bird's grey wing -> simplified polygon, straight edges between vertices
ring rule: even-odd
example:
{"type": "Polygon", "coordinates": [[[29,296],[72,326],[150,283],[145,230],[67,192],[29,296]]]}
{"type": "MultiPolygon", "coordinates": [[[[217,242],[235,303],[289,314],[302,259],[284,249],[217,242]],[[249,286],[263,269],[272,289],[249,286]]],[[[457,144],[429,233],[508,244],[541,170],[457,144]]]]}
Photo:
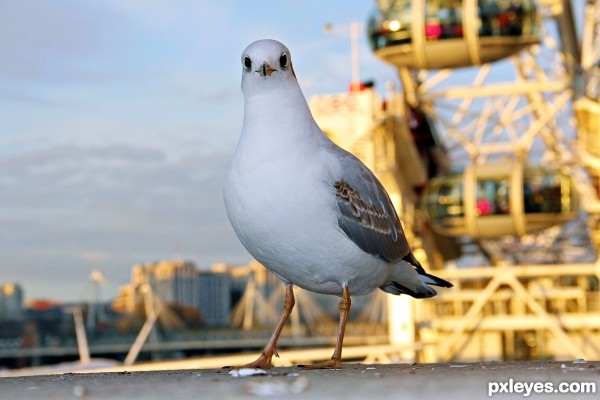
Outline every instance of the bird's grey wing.
{"type": "Polygon", "coordinates": [[[338,225],[354,243],[366,252],[379,257],[391,263],[395,263],[403,259],[414,265],[419,271],[424,270],[413,256],[396,212],[388,195],[380,182],[368,168],[359,160],[351,154],[337,147],[334,151],[341,163],[341,177],[334,184],[338,210],[338,225]]]}

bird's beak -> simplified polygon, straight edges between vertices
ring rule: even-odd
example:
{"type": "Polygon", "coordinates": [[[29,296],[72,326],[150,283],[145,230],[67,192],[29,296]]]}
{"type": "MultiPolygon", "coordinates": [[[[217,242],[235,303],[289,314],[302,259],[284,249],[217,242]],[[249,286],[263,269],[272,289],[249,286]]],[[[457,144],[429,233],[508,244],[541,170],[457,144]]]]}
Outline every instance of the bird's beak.
{"type": "Polygon", "coordinates": [[[278,70],[272,68],[266,61],[261,64],[256,71],[257,72],[261,75],[261,77],[269,76],[274,72],[278,70]]]}

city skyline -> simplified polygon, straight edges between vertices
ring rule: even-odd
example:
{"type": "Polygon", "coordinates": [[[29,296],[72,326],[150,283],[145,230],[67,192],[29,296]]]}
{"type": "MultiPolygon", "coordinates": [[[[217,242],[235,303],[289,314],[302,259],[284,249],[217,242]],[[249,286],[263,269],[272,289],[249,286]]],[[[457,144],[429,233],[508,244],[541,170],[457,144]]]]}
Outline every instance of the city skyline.
{"type": "MultiPolygon", "coordinates": [[[[85,311],[88,326],[93,326],[96,322],[104,319],[101,314],[108,310],[114,314],[131,316],[150,313],[149,307],[163,309],[167,326],[174,321],[185,322],[185,316],[191,317],[189,322],[193,324],[200,321],[204,327],[238,327],[244,324],[249,304],[264,306],[274,294],[284,295],[283,286],[279,280],[255,260],[243,265],[214,264],[209,270],[200,270],[193,262],[173,259],[132,265],[130,269],[130,280],[119,285],[118,294],[110,299],[102,295],[103,275],[95,269],[89,276],[90,293],[88,297],[66,302],[33,296],[26,296],[27,289],[17,282],[0,282],[0,322],[6,318],[24,319],[29,311],[46,311],[59,309],[68,314],[73,307],[82,307],[85,311]],[[184,312],[173,320],[174,308],[184,312]],[[198,315],[186,313],[193,310],[199,311],[198,315]],[[247,297],[246,290],[250,287],[251,294],[247,297]]],[[[337,301],[329,296],[309,293],[307,297],[300,295],[298,301],[309,304],[308,310],[303,307],[302,315],[322,315],[324,307],[332,306],[329,312],[335,314],[337,310],[337,301]]],[[[250,319],[261,324],[266,319],[273,318],[273,314],[267,312],[261,317],[250,319]]],[[[360,310],[365,301],[356,299],[360,310]]],[[[250,311],[253,316],[255,311],[250,311]]]]}
{"type": "MultiPolygon", "coordinates": [[[[132,289],[139,290],[140,283],[139,282],[139,269],[153,268],[159,266],[175,266],[182,265],[189,266],[195,270],[198,275],[205,275],[222,274],[223,270],[234,269],[239,267],[246,268],[256,261],[245,264],[234,264],[216,263],[206,269],[201,269],[192,261],[180,259],[163,259],[165,260],[151,261],[131,265],[128,271],[129,277],[126,281],[112,282],[117,288],[113,294],[107,294],[106,289],[106,281],[101,271],[95,269],[91,271],[87,280],[83,283],[86,287],[81,297],[75,297],[66,300],[58,297],[56,298],[38,295],[37,293],[30,293],[26,282],[4,280],[0,280],[0,294],[6,295],[9,290],[11,295],[16,291],[20,300],[24,306],[32,306],[39,302],[59,305],[68,304],[78,304],[93,303],[97,301],[107,304],[113,304],[121,299],[123,293],[123,289],[132,289]]],[[[163,296],[166,294],[159,289],[156,294],[161,300],[168,300],[170,296],[163,296]]],[[[0,304],[0,311],[4,305],[0,304]]]]}
{"type": "MultiPolygon", "coordinates": [[[[128,281],[131,265],[174,258],[192,261],[202,270],[216,263],[247,264],[251,259],[230,228],[222,201],[222,182],[240,134],[243,110],[240,82],[240,53],[249,43],[260,38],[275,38],[290,47],[295,68],[306,96],[346,91],[350,80],[350,38],[346,23],[357,21],[364,24],[375,5],[373,1],[349,1],[343,5],[313,1],[262,6],[240,1],[202,2],[187,1],[167,2],[110,1],[81,3],[65,1],[48,2],[32,0],[2,2],[0,9],[0,109],[0,245],[2,282],[18,282],[25,290],[25,295],[67,301],[85,298],[89,286],[87,277],[95,268],[103,273],[107,281],[102,297],[114,298],[121,283],[128,281]],[[334,32],[326,33],[322,28],[327,23],[334,23],[334,32]]],[[[395,69],[376,59],[368,48],[364,31],[360,35],[361,79],[375,79],[380,91],[387,80],[397,81],[395,69]]]]}

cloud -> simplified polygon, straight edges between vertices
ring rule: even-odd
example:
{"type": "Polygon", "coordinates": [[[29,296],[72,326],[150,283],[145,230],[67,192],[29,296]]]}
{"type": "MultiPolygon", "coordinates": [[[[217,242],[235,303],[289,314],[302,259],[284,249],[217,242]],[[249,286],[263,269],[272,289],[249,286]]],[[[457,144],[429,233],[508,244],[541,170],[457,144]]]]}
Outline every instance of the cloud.
{"type": "Polygon", "coordinates": [[[113,257],[111,254],[104,251],[92,250],[85,250],[79,254],[82,259],[87,262],[93,262],[97,263],[101,262],[104,263],[113,259],[113,257]]]}
{"type": "MultiPolygon", "coordinates": [[[[97,147],[73,146],[61,146],[24,154],[0,160],[0,203],[10,206],[0,211],[0,223],[4,232],[8,232],[0,244],[0,250],[5,260],[15,260],[34,249],[29,258],[57,274],[65,273],[65,266],[53,262],[64,257],[85,270],[100,263],[108,269],[107,276],[128,268],[134,263],[172,257],[173,254],[180,254],[202,262],[210,263],[223,260],[215,257],[244,254],[228,224],[222,200],[221,189],[230,154],[222,153],[195,155],[167,156],[164,150],[116,144],[97,147]]],[[[0,268],[3,274],[10,265],[3,264],[0,268]]]]}
{"type": "Polygon", "coordinates": [[[112,21],[113,26],[119,26],[119,17],[100,8],[96,8],[86,3],[65,2],[60,0],[50,2],[26,0],[18,2],[3,2],[0,14],[0,37],[10,38],[0,41],[0,53],[4,55],[0,60],[0,68],[5,78],[10,80],[47,82],[59,79],[72,81],[89,72],[85,64],[96,57],[108,55],[99,50],[109,48],[118,53],[125,50],[125,46],[114,46],[118,42],[111,41],[118,33],[113,31],[111,35],[101,35],[108,30],[103,29],[103,21],[112,21]]]}

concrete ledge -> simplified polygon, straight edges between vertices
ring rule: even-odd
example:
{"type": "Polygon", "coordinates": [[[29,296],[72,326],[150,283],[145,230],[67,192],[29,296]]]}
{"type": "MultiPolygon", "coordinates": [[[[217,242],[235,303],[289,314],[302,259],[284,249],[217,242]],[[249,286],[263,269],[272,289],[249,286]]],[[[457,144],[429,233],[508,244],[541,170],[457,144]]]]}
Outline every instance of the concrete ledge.
{"type": "Polygon", "coordinates": [[[575,363],[571,362],[537,362],[492,362],[470,363],[420,364],[409,365],[403,364],[345,364],[341,370],[304,370],[298,367],[275,368],[262,375],[243,377],[233,377],[228,369],[128,372],[115,372],[53,375],[7,378],[0,378],[0,399],[71,399],[75,398],[96,399],[231,399],[268,397],[275,398],[288,397],[302,399],[458,399],[462,400],[488,398],[490,390],[502,391],[491,398],[572,399],[598,399],[600,395],[600,362],[575,363]],[[551,383],[556,390],[562,382],[581,384],[585,382],[594,382],[597,393],[537,393],[532,389],[528,397],[522,384],[530,385],[538,383],[545,385],[551,383]],[[506,393],[507,389],[514,391],[520,389],[521,393],[506,393]]]}

